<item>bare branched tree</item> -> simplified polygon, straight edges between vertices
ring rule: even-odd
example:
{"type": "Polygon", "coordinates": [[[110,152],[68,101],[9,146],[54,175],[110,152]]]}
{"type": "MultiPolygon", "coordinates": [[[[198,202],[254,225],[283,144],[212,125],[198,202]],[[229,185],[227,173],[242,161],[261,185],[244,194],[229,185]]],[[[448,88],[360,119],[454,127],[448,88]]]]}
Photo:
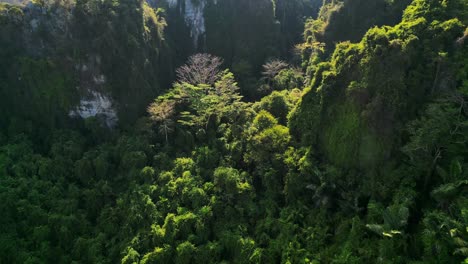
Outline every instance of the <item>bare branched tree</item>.
{"type": "Polygon", "coordinates": [[[174,130],[173,126],[175,122],[172,120],[175,110],[175,102],[171,101],[163,101],[161,102],[155,102],[150,105],[147,110],[150,115],[151,119],[159,124],[159,132],[165,135],[166,144],[168,142],[168,134],[174,130]]]}
{"type": "Polygon", "coordinates": [[[221,70],[221,65],[223,64],[223,60],[219,57],[213,55],[207,54],[196,54],[188,58],[187,63],[176,70],[177,80],[181,83],[189,83],[193,85],[204,84],[208,84],[212,85],[219,79],[221,70]]]}
{"type": "Polygon", "coordinates": [[[285,62],[281,60],[277,59],[274,59],[267,62],[267,63],[263,65],[263,70],[262,74],[267,81],[270,82],[271,82],[276,75],[282,70],[288,67],[289,65],[285,62]]]}

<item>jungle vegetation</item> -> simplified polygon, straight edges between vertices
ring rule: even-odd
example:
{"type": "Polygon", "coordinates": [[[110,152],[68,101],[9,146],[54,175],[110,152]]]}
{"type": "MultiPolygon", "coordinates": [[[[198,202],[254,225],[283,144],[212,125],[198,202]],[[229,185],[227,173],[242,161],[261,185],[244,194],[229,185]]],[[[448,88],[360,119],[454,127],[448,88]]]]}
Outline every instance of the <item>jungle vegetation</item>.
{"type": "Polygon", "coordinates": [[[415,264],[468,263],[468,0],[308,0],[208,1],[205,12],[207,31],[203,44],[193,48],[188,30],[167,4],[159,8],[141,0],[35,0],[27,4],[0,2],[0,263],[292,263],[388,263],[415,264]],[[109,93],[116,104],[119,124],[109,128],[99,116],[81,119],[68,114],[81,101],[83,87],[109,93]],[[101,74],[106,77],[105,85],[93,80],[101,74]]]}

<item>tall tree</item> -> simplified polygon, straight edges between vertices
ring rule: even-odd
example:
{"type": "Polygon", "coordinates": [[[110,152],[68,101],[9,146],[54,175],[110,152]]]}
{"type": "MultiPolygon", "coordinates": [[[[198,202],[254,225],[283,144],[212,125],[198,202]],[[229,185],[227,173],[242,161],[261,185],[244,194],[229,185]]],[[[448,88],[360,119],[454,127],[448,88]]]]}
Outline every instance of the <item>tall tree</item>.
{"type": "Polygon", "coordinates": [[[188,59],[187,63],[176,70],[177,81],[181,83],[188,83],[193,85],[206,84],[212,85],[219,79],[221,71],[221,66],[223,63],[222,59],[213,55],[207,54],[206,53],[202,54],[200,53],[192,56],[188,59]]]}
{"type": "Polygon", "coordinates": [[[175,110],[175,101],[162,101],[160,102],[156,102],[151,104],[148,108],[148,112],[151,119],[159,124],[159,129],[160,133],[164,134],[166,142],[168,144],[168,134],[173,131],[174,121],[172,120],[175,110]]]}

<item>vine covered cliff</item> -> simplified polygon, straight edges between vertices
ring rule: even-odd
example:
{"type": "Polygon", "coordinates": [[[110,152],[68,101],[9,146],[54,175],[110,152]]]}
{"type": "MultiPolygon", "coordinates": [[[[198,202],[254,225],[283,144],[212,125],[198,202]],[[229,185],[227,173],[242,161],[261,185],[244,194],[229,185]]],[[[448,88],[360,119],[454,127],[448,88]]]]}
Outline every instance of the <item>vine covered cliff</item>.
{"type": "Polygon", "coordinates": [[[13,1],[0,3],[0,211],[0,263],[400,263],[411,264],[468,263],[468,2],[464,0],[142,0],[36,0],[23,2],[13,1]]]}

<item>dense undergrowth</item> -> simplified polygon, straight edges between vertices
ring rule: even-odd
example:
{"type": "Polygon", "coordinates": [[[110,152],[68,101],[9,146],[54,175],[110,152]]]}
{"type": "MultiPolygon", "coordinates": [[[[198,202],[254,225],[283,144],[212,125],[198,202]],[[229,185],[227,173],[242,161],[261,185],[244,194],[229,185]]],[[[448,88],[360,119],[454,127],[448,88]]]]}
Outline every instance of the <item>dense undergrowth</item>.
{"type": "MultiPolygon", "coordinates": [[[[0,4],[0,126],[0,263],[415,263],[468,263],[468,253],[468,2],[461,0],[375,1],[370,7],[364,0],[326,1],[318,16],[306,22],[304,42],[295,48],[303,54],[300,66],[269,62],[263,68],[270,73],[259,80],[253,76],[236,81],[235,70],[219,68],[209,81],[199,82],[179,78],[167,91],[159,88],[166,73],[175,76],[173,64],[159,71],[163,63],[174,62],[170,45],[164,39],[165,21],[162,14],[145,4],[131,1],[76,2],[73,33],[68,40],[53,38],[53,45],[63,44],[63,54],[48,51],[49,43],[38,49],[25,47],[24,36],[46,42],[47,37],[14,33],[26,27],[24,10],[10,5],[0,4]],[[86,84],[86,78],[69,68],[67,56],[86,61],[94,52],[102,55],[101,69],[110,81],[105,88],[112,91],[123,112],[147,108],[147,115],[132,120],[140,110],[120,120],[127,123],[116,129],[108,129],[96,118],[70,120],[66,113],[79,99],[79,90],[69,88],[77,83],[86,84]],[[252,89],[239,87],[253,77],[252,89]]],[[[44,24],[46,35],[61,27],[44,24]]],[[[292,11],[306,1],[296,1],[292,11]]]]}

